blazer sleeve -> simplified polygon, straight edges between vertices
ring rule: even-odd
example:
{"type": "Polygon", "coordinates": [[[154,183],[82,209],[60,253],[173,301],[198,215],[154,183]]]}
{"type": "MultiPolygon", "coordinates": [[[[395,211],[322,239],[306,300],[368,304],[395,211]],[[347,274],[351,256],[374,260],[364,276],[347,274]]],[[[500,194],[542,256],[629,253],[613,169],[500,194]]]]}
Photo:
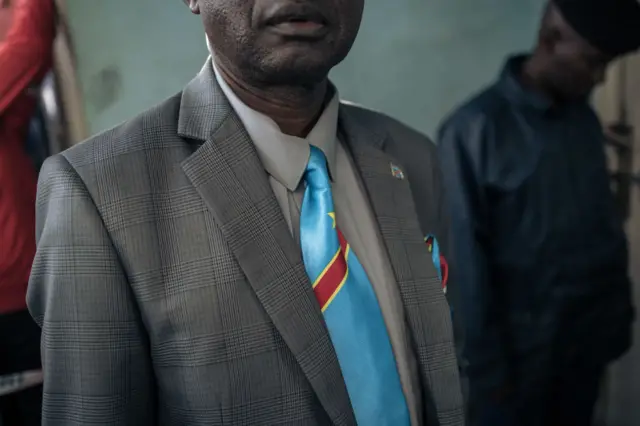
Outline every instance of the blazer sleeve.
{"type": "Polygon", "coordinates": [[[87,189],[74,169],[61,154],[48,159],[43,166],[39,181],[36,211],[37,250],[30,279],[27,300],[30,312],[43,331],[41,344],[44,376],[43,417],[43,426],[100,425],[150,426],[157,424],[155,417],[155,389],[148,341],[139,312],[122,266],[97,209],[87,189]]]}

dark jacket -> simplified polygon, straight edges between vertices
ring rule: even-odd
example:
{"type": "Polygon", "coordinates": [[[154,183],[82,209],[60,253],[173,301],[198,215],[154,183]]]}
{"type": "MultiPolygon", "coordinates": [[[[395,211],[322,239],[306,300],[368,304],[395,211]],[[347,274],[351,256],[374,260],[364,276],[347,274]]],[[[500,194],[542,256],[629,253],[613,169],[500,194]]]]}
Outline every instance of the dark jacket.
{"type": "Polygon", "coordinates": [[[460,108],[445,121],[439,132],[439,152],[450,202],[459,298],[456,302],[465,333],[465,357],[470,377],[496,386],[509,374],[527,368],[522,363],[526,356],[537,351],[548,351],[550,360],[556,360],[571,350],[580,352],[588,362],[601,365],[619,356],[628,348],[632,316],[626,242],[621,220],[616,211],[605,161],[602,127],[587,101],[556,106],[538,94],[524,90],[516,76],[523,57],[516,57],[509,60],[498,81],[460,108]]]}

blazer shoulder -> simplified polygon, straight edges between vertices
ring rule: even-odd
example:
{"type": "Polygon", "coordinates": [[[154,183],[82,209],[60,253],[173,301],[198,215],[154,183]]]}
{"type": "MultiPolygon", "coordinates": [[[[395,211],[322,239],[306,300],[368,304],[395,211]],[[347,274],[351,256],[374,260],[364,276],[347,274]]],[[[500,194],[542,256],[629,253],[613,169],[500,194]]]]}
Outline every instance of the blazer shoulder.
{"type": "Polygon", "coordinates": [[[377,132],[386,134],[390,143],[394,145],[398,144],[411,151],[417,150],[428,155],[436,156],[436,148],[434,143],[428,136],[400,121],[384,113],[370,109],[345,100],[342,104],[344,108],[348,110],[349,116],[368,128],[374,128],[377,132]]]}
{"type": "Polygon", "coordinates": [[[441,169],[436,146],[431,139],[419,131],[388,115],[353,104],[344,103],[344,107],[348,109],[350,118],[361,121],[361,125],[369,129],[373,128],[376,133],[382,133],[386,135],[386,139],[383,150],[393,159],[397,161],[409,177],[415,201],[419,204],[418,209],[423,212],[423,216],[433,217],[439,213],[424,213],[427,211],[438,210],[440,206],[436,203],[429,203],[425,200],[441,200],[443,189],[441,182],[441,169]]]}
{"type": "Polygon", "coordinates": [[[95,164],[106,158],[148,149],[151,145],[162,143],[164,136],[176,135],[181,93],[178,93],[155,106],[126,121],[107,130],[101,132],[63,151],[59,155],[63,156],[70,164],[75,169],[95,164]]]}

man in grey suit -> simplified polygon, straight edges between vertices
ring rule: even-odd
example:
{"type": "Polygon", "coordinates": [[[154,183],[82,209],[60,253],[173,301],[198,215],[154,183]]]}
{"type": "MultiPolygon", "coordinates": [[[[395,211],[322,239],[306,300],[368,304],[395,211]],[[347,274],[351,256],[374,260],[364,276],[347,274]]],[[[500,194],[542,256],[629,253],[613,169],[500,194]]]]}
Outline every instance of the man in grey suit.
{"type": "MultiPolygon", "coordinates": [[[[362,425],[462,426],[463,410],[449,309],[434,262],[423,240],[430,233],[444,243],[448,236],[441,181],[434,146],[424,136],[383,115],[340,102],[336,90],[327,80],[328,71],[346,56],[358,31],[364,0],[186,0],[192,12],[201,16],[214,57],[182,92],[132,120],[47,160],[40,177],[37,207],[38,248],[29,287],[28,302],[31,313],[43,329],[44,425],[362,425]],[[350,245],[350,263],[356,255],[366,273],[364,290],[376,295],[370,312],[381,312],[384,339],[390,344],[392,360],[384,372],[373,369],[355,374],[344,356],[359,356],[361,366],[380,356],[367,338],[373,327],[362,329],[351,355],[338,351],[338,340],[347,323],[334,327],[312,284],[308,250],[304,200],[313,189],[309,174],[312,155],[321,155],[320,168],[330,176],[335,212],[329,213],[350,245]],[[361,383],[381,383],[391,376],[401,395],[394,404],[382,397],[389,389],[361,387],[361,383]],[[363,425],[374,413],[380,420],[363,425]],[[389,418],[407,418],[398,424],[389,418]]],[[[352,290],[348,281],[333,296],[352,290]]]]}

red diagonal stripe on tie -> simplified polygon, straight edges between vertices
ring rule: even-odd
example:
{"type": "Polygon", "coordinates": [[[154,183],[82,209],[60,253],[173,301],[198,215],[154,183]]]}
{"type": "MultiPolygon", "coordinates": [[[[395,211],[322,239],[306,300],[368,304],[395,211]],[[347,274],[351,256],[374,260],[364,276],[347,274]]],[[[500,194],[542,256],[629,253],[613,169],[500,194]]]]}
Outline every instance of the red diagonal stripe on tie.
{"type": "Polygon", "coordinates": [[[340,246],[340,253],[338,254],[314,287],[314,293],[322,310],[324,310],[328,304],[333,298],[335,293],[339,290],[340,286],[343,282],[348,271],[345,255],[347,251],[348,245],[344,237],[341,232],[337,229],[340,246]]]}

